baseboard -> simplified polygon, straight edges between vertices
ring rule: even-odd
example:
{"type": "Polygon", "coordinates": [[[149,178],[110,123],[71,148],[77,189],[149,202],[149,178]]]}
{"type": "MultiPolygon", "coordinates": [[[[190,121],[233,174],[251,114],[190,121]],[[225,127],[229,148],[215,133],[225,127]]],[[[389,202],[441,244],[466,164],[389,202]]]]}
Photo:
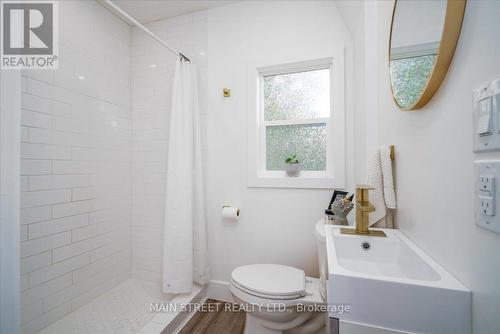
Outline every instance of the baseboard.
{"type": "Polygon", "coordinates": [[[207,291],[207,297],[209,298],[218,300],[226,302],[233,303],[235,302],[233,297],[230,291],[230,285],[228,282],[215,280],[211,280],[208,284],[207,291]]]}

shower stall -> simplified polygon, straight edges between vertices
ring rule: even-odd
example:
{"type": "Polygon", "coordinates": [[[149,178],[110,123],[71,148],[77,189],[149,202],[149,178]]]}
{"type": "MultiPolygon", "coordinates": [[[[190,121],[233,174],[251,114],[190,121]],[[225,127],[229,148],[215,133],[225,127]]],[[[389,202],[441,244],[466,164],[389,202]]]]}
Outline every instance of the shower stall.
{"type": "MultiPolygon", "coordinates": [[[[186,302],[201,299],[204,292],[202,285],[195,285],[191,293],[179,294],[162,293],[162,281],[167,168],[170,113],[175,66],[179,56],[196,64],[200,106],[201,143],[206,143],[205,135],[207,90],[207,26],[206,13],[202,11],[148,24],[146,28],[155,34],[154,39],[125,17],[105,4],[94,1],[59,1],[59,68],[55,70],[24,70],[2,74],[2,138],[18,138],[9,153],[20,155],[20,165],[5,169],[5,153],[2,153],[2,182],[18,172],[20,181],[1,185],[11,191],[20,190],[19,203],[12,202],[10,208],[20,207],[18,212],[2,212],[2,239],[8,231],[3,219],[19,219],[19,263],[2,263],[2,269],[20,267],[20,320],[13,311],[12,321],[19,321],[22,333],[156,333],[179,324],[187,314],[171,312],[154,313],[154,304],[186,302]],[[7,117],[3,111],[19,109],[20,116],[7,117]],[[16,124],[15,130],[4,123],[16,124]]],[[[206,145],[201,152],[205,162],[206,145]]],[[[2,141],[2,152],[9,142],[2,141]]],[[[10,250],[17,250],[13,239],[10,250]]]]}

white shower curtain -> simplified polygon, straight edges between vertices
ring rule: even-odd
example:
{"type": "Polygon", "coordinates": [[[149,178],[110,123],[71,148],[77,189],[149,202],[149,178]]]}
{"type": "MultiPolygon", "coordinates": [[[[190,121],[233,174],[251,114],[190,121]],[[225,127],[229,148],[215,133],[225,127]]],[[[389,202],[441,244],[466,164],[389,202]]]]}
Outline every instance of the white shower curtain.
{"type": "Polygon", "coordinates": [[[209,272],[208,266],[207,239],[202,168],[199,109],[198,100],[196,65],[178,59],[176,66],[173,89],[169,132],[165,211],[163,253],[163,273],[162,288],[164,293],[188,293],[192,291],[193,281],[200,284],[207,284],[209,272]]]}

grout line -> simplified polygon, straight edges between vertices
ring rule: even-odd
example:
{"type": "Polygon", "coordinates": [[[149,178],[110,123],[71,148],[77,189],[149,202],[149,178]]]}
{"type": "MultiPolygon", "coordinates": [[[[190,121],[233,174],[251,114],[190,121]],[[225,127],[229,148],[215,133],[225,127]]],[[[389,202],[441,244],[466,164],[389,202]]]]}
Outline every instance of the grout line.
{"type": "MultiPolygon", "coordinates": [[[[110,100],[102,99],[76,90],[65,88],[67,87],[57,85],[55,82],[48,82],[43,80],[39,80],[29,76],[25,75],[22,76],[28,80],[38,81],[36,82],[42,83],[48,86],[51,86],[48,88],[55,88],[62,89],[66,91],[74,94],[83,96],[91,99],[94,100],[106,103],[122,108],[126,109],[127,107],[115,103],[110,100]]],[[[25,93],[41,97],[44,97],[34,94],[27,90],[23,92],[25,93]]],[[[68,103],[67,102],[56,100],[54,100],[59,102],[68,103]]]]}

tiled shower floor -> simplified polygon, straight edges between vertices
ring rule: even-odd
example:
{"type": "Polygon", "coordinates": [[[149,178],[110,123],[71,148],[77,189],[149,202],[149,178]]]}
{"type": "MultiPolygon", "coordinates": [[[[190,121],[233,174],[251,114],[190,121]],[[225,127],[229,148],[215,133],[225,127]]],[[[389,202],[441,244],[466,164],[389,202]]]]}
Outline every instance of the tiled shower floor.
{"type": "Polygon", "coordinates": [[[150,303],[165,303],[173,300],[174,295],[166,295],[161,293],[159,285],[152,283],[134,279],[129,279],[58,321],[42,330],[37,334],[135,334],[140,332],[145,326],[150,327],[152,319],[157,314],[149,312],[150,303]]]}

